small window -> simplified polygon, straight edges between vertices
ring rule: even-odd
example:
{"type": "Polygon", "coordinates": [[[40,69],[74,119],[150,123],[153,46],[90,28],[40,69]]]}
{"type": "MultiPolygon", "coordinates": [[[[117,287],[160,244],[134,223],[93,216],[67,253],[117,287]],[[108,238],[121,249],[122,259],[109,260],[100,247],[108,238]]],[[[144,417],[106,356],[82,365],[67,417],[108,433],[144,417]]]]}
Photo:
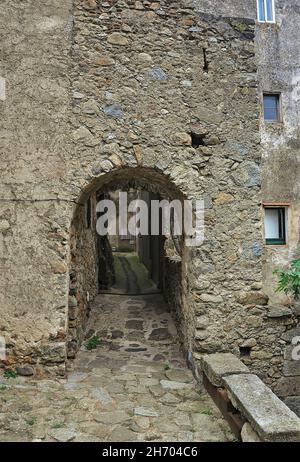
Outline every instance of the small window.
{"type": "Polygon", "coordinates": [[[281,118],[280,115],[280,94],[264,94],[263,96],[264,116],[264,120],[268,122],[279,122],[281,118]]]}
{"type": "Polygon", "coordinates": [[[287,216],[287,207],[265,207],[265,237],[267,245],[286,245],[286,232],[287,226],[286,222],[287,216]]]}
{"type": "Polygon", "coordinates": [[[91,207],[92,209],[91,202],[91,198],[88,198],[88,199],[85,206],[86,218],[86,227],[88,230],[91,226],[91,207]]]}
{"type": "Polygon", "coordinates": [[[275,7],[274,0],[257,0],[258,17],[258,21],[261,22],[265,22],[274,23],[275,21],[275,7]]]}

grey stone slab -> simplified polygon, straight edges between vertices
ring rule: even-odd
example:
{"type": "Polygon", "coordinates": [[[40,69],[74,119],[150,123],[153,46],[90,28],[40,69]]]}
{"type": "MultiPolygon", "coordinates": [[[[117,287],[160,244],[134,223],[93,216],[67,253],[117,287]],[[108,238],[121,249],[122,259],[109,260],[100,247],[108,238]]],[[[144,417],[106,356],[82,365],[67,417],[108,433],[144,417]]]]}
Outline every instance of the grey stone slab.
{"type": "Polygon", "coordinates": [[[270,318],[278,318],[283,317],[292,316],[292,310],[289,308],[285,306],[281,305],[273,305],[275,306],[270,306],[268,307],[267,316],[270,318]]]}
{"type": "Polygon", "coordinates": [[[77,434],[74,430],[65,428],[60,428],[58,429],[52,429],[49,433],[49,435],[59,442],[67,442],[71,441],[75,438],[77,434]]]}
{"type": "Polygon", "coordinates": [[[92,396],[98,400],[104,405],[111,404],[113,401],[111,397],[107,391],[103,388],[101,387],[97,387],[99,388],[93,388],[91,392],[92,396]]]}
{"type": "Polygon", "coordinates": [[[214,354],[206,355],[202,357],[201,362],[201,366],[203,371],[206,375],[212,384],[219,387],[223,385],[223,378],[229,375],[250,373],[248,367],[241,362],[236,356],[230,353],[216,353],[214,354]]]}
{"type": "Polygon", "coordinates": [[[111,412],[99,413],[99,415],[95,416],[94,417],[96,421],[104,424],[111,425],[120,424],[130,419],[130,416],[124,411],[114,411],[116,412],[111,412]]]}
{"type": "Polygon", "coordinates": [[[153,409],[142,407],[138,407],[134,409],[134,415],[148,417],[158,417],[159,415],[157,411],[153,409]]]}
{"type": "Polygon", "coordinates": [[[286,441],[300,441],[300,419],[271,391],[256,375],[250,374],[240,374],[224,377],[224,383],[226,388],[230,393],[234,400],[235,404],[240,411],[247,419],[250,423],[252,427],[264,441],[271,441],[275,442],[286,441]]]}
{"type": "Polygon", "coordinates": [[[161,380],[160,382],[162,387],[165,389],[170,389],[175,390],[185,388],[193,388],[193,384],[189,384],[181,382],[171,381],[165,380],[161,380]]]}

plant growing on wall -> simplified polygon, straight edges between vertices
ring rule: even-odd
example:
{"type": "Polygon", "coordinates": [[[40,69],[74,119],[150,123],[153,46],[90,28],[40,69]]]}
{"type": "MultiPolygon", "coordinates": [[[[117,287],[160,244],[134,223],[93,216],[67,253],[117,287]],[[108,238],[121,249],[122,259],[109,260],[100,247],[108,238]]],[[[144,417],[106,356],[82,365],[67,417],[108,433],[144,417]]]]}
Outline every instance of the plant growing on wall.
{"type": "Polygon", "coordinates": [[[295,300],[300,300],[300,258],[297,259],[292,261],[291,266],[287,269],[278,269],[274,271],[274,274],[278,275],[279,280],[276,292],[282,292],[287,295],[291,295],[295,300]]]}

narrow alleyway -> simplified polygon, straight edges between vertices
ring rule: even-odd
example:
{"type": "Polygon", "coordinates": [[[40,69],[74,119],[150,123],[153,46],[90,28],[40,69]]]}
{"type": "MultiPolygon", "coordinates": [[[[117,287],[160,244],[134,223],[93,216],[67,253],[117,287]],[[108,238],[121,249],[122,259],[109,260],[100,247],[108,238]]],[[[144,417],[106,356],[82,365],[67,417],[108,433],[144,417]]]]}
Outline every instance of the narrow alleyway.
{"type": "Polygon", "coordinates": [[[157,293],[158,290],[155,284],[148,276],[147,268],[141,263],[137,254],[133,252],[131,253],[114,252],[114,261],[115,275],[116,279],[115,283],[107,292],[119,294],[140,294],[157,293]]]}
{"type": "Polygon", "coordinates": [[[226,441],[234,439],[230,430],[211,400],[200,386],[196,384],[191,371],[187,368],[176,338],[176,329],[161,295],[130,296],[108,295],[99,295],[93,305],[88,336],[91,340],[87,340],[73,363],[67,379],[33,381],[20,377],[0,380],[0,441],[120,441],[226,441]],[[95,349],[88,350],[86,346],[91,346],[93,338],[100,343],[95,349]]]}

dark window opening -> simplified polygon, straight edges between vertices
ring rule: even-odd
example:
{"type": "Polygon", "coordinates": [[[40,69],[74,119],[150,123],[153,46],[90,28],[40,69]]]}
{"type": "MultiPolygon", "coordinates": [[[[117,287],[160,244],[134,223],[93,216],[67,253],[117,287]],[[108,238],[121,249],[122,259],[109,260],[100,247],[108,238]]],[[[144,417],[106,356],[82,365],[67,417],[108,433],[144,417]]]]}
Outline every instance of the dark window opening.
{"type": "Polygon", "coordinates": [[[286,207],[265,207],[265,236],[267,245],[286,245],[286,207]]]}
{"type": "Polygon", "coordinates": [[[86,203],[86,227],[88,230],[91,226],[91,198],[89,198],[86,203]]]}
{"type": "Polygon", "coordinates": [[[248,347],[244,346],[246,347],[241,347],[239,348],[240,356],[243,357],[249,357],[251,353],[251,347],[248,347]]]}
{"type": "Polygon", "coordinates": [[[204,63],[203,66],[203,70],[206,72],[208,72],[208,66],[207,53],[205,48],[203,48],[203,59],[204,63]]]}
{"type": "Polygon", "coordinates": [[[264,94],[263,96],[264,116],[264,120],[268,122],[276,122],[280,121],[280,94],[264,94]]]}
{"type": "Polygon", "coordinates": [[[196,148],[200,146],[205,146],[205,144],[204,139],[205,135],[195,134],[197,133],[191,132],[192,146],[192,147],[196,148]]]}

